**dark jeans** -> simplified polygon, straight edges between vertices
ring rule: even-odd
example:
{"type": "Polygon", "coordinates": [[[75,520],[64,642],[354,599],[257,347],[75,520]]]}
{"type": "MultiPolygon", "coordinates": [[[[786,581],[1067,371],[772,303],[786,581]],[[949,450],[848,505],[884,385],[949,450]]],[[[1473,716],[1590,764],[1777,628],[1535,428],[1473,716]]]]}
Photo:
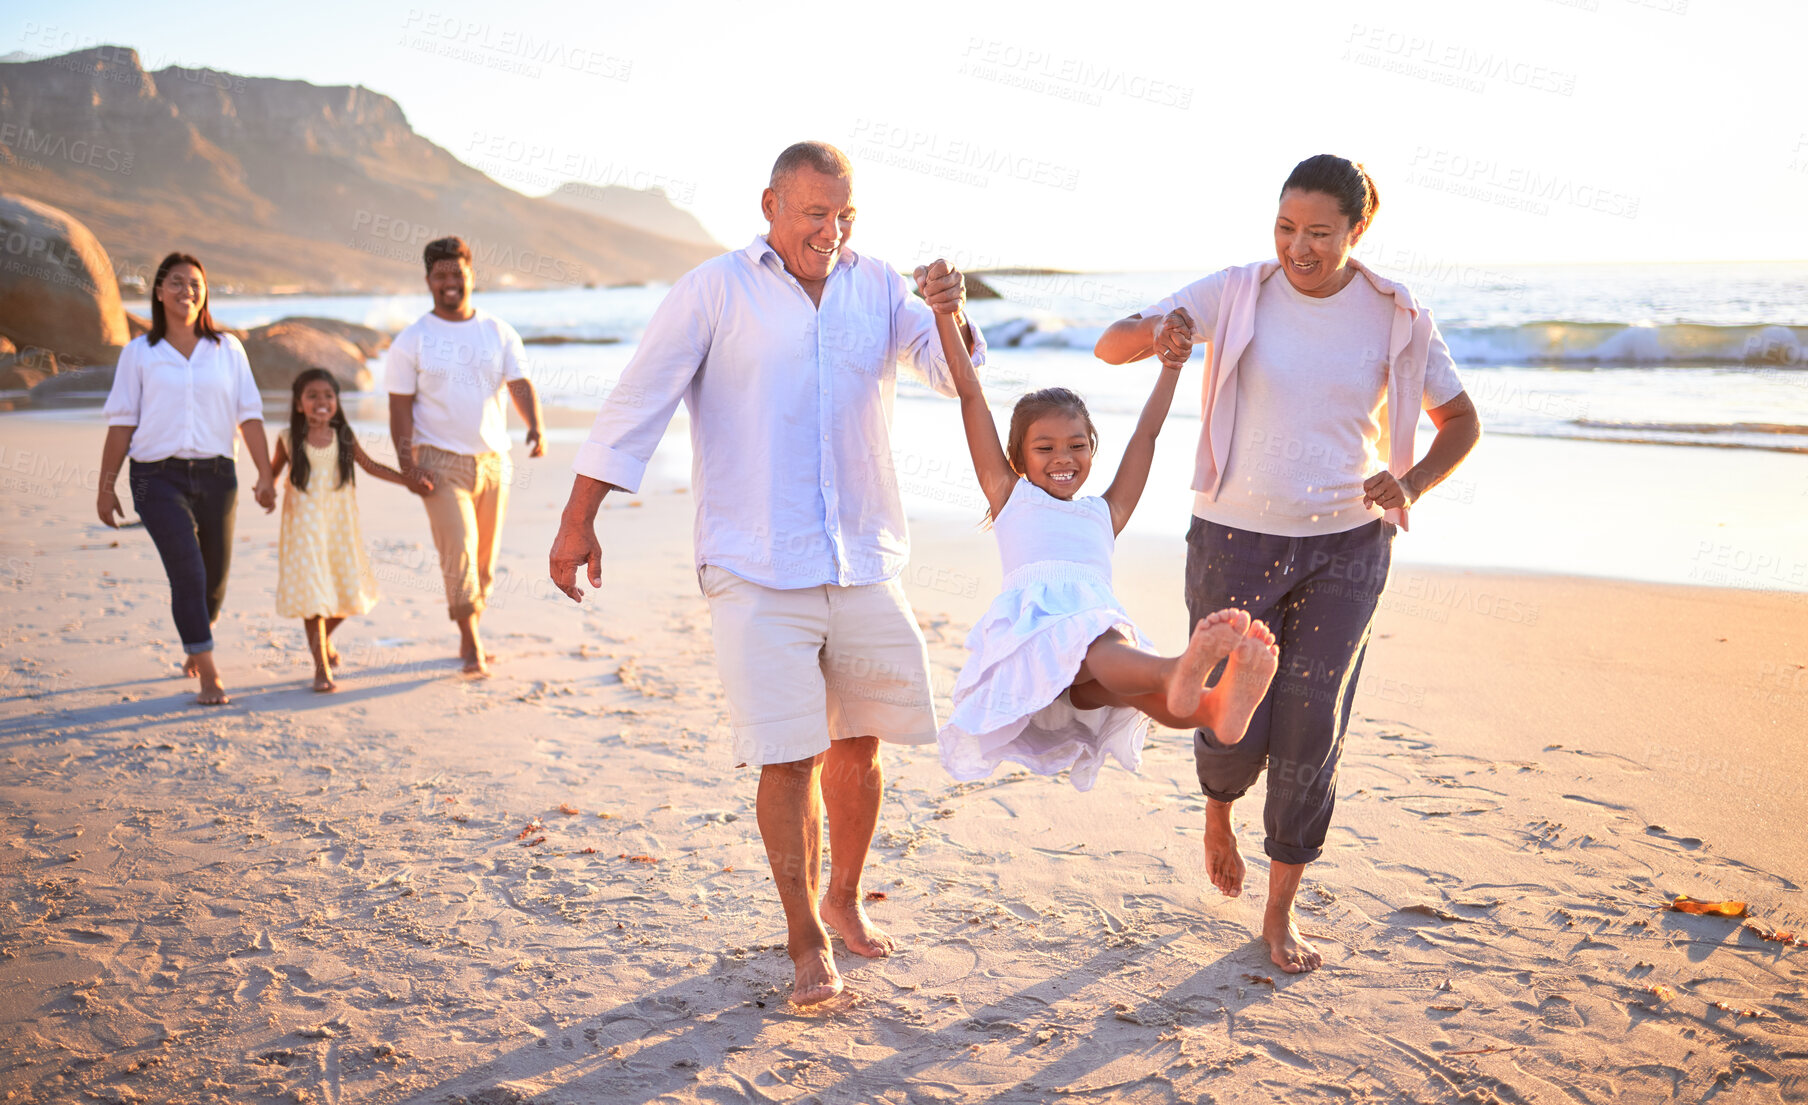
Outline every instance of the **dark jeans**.
{"type": "Polygon", "coordinates": [[[160,556],[170,584],[172,614],[186,654],[196,654],[213,650],[211,625],[218,618],[225,595],[235,517],[237,484],[236,467],[232,458],[214,457],[192,460],[174,458],[153,462],[131,462],[129,479],[134,505],[160,556]]]}
{"type": "Polygon", "coordinates": [[[1389,573],[1394,525],[1380,519],[1344,533],[1289,538],[1223,526],[1195,517],[1188,535],[1186,595],[1191,623],[1220,608],[1242,608],[1271,627],[1279,645],[1279,665],[1270,690],[1254,713],[1242,742],[1224,746],[1206,729],[1195,730],[1197,774],[1206,796],[1228,802],[1241,797],[1267,766],[1269,776],[1264,817],[1266,854],[1276,861],[1299,864],[1319,858],[1332,815],[1341,752],[1373,616],[1389,573]]]}

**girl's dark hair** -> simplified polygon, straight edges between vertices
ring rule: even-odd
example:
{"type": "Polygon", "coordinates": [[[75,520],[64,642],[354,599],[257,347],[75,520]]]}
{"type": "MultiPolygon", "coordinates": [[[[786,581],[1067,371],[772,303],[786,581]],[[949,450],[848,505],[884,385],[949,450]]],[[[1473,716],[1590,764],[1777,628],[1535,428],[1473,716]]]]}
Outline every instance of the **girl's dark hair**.
{"type": "Polygon", "coordinates": [[[1065,388],[1047,388],[1027,394],[1019,399],[1013,410],[1006,443],[1006,458],[1012,469],[1020,476],[1026,475],[1023,451],[1028,429],[1036,420],[1053,413],[1060,413],[1075,416],[1084,421],[1091,448],[1096,451],[1098,440],[1097,432],[1083,399],[1077,393],[1065,388]]]}
{"type": "Polygon", "coordinates": [[[1320,154],[1301,161],[1292,171],[1282,188],[1283,195],[1290,190],[1325,193],[1336,200],[1341,213],[1349,219],[1352,226],[1371,221],[1379,205],[1378,195],[1371,177],[1361,164],[1336,155],[1320,154]]]}
{"type": "MultiPolygon", "coordinates": [[[[306,491],[311,470],[305,445],[308,432],[308,419],[301,409],[303,391],[309,383],[324,380],[332,387],[336,400],[340,393],[338,382],[327,369],[311,368],[297,375],[293,382],[290,426],[291,482],[298,489],[306,491]]],[[[353,437],[342,406],[336,403],[335,411],[330,423],[335,432],[337,452],[338,487],[343,487],[355,480],[354,462],[355,448],[353,437]]]]}
{"type": "Polygon", "coordinates": [[[212,319],[209,308],[210,287],[203,264],[195,257],[187,253],[173,252],[164,258],[157,269],[151,289],[151,301],[152,323],[146,335],[148,345],[154,346],[166,336],[168,324],[164,307],[158,295],[158,291],[169,271],[178,264],[191,264],[202,276],[204,290],[201,305],[194,326],[197,336],[219,343],[221,332],[212,319]]]}

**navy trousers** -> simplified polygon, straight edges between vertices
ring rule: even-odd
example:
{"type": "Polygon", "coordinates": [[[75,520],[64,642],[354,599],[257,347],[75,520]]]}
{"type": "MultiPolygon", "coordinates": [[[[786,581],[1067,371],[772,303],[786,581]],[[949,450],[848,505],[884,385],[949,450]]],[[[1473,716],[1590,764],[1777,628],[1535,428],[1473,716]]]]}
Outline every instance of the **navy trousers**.
{"type": "Polygon", "coordinates": [[[1186,596],[1192,624],[1218,608],[1242,608],[1274,630],[1279,647],[1279,667],[1241,742],[1225,746],[1207,729],[1195,730],[1196,771],[1205,795],[1228,803],[1242,796],[1266,768],[1269,773],[1264,819],[1266,855],[1277,861],[1303,865],[1320,857],[1332,814],[1341,752],[1373,617],[1388,576],[1395,525],[1379,519],[1345,533],[1289,538],[1223,526],[1195,517],[1188,535],[1186,596]]]}
{"type": "Polygon", "coordinates": [[[170,584],[172,613],[185,653],[196,654],[213,650],[212,627],[222,608],[230,562],[237,489],[236,465],[231,457],[214,457],[198,459],[171,458],[153,462],[131,462],[129,478],[134,505],[160,556],[170,584]]]}

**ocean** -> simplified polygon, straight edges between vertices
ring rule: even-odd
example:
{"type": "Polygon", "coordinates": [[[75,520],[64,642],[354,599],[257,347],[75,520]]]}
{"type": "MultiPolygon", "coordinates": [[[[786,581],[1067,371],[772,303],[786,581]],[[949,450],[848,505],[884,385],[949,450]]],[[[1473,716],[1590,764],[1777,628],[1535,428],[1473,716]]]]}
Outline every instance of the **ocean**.
{"type": "MultiPolygon", "coordinates": [[[[1405,252],[1365,247],[1369,265],[1409,284],[1434,313],[1487,430],[1477,454],[1415,509],[1412,531],[1395,545],[1400,561],[1808,592],[1808,263],[1468,267],[1423,261],[1405,252]]],[[[1052,383],[1084,393],[1103,437],[1093,491],[1102,490],[1151,383],[1146,366],[1108,367],[1090,355],[1102,327],[1200,276],[1204,271],[985,275],[1001,298],[971,301],[970,310],[993,351],[982,376],[1002,420],[1018,393],[1052,383]]],[[[664,287],[480,291],[477,302],[531,338],[567,339],[567,344],[530,344],[531,369],[546,404],[573,413],[552,421],[555,435],[582,438],[582,412],[594,411],[612,389],[664,287]]],[[[900,382],[893,440],[901,488],[912,516],[978,517],[984,505],[971,476],[957,410],[906,375],[900,382]]],[[[1154,538],[1184,532],[1203,358],[1197,351],[1182,380],[1145,498],[1128,532],[1154,538]]],[[[239,328],[306,314],[398,329],[429,308],[426,293],[408,296],[243,297],[215,301],[216,319],[239,328]]],[[[681,408],[653,470],[678,484],[689,481],[688,440],[681,408]]],[[[381,431],[380,404],[347,404],[381,431]]],[[[381,390],[381,359],[371,365],[381,390]]]]}

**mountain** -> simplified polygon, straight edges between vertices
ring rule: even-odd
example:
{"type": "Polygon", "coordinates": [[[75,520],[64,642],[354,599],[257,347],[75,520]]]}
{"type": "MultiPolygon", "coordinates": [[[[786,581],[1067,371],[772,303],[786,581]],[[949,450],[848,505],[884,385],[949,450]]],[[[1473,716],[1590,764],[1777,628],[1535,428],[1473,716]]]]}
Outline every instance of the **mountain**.
{"type": "Polygon", "coordinates": [[[361,87],[338,87],[177,67],[146,73],[135,50],[105,45],[53,58],[0,63],[0,189],[49,203],[85,222],[106,248],[122,280],[150,279],[163,255],[179,249],[201,257],[215,283],[241,290],[416,290],[422,285],[421,248],[430,239],[456,233],[472,245],[480,284],[528,287],[669,280],[722,249],[690,231],[691,218],[655,195],[611,206],[634,211],[632,220],[514,192],[414,132],[395,100],[361,87]]]}
{"type": "Polygon", "coordinates": [[[567,183],[545,197],[549,201],[577,210],[584,211],[678,241],[707,246],[719,253],[723,249],[691,213],[672,204],[661,189],[642,190],[616,185],[600,186],[582,183],[567,183]]]}

